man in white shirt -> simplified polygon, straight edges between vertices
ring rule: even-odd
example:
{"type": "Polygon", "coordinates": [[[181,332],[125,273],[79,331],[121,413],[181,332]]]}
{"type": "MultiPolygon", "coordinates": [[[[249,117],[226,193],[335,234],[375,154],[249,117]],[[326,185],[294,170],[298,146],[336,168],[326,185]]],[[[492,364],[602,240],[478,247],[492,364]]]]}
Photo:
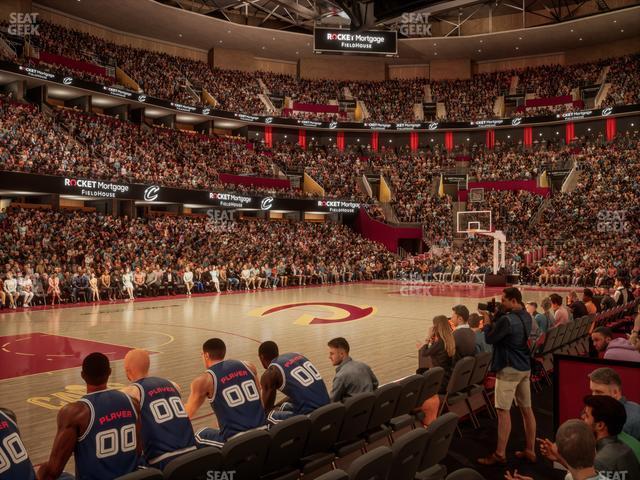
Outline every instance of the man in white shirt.
{"type": "Polygon", "coordinates": [[[257,263],[251,270],[251,274],[258,289],[261,289],[263,284],[264,278],[260,276],[260,268],[259,270],[257,263]]]}
{"type": "Polygon", "coordinates": [[[615,292],[613,296],[615,303],[619,306],[628,303],[628,291],[625,285],[624,279],[620,277],[616,277],[614,286],[615,288],[615,292]]]}
{"type": "Polygon", "coordinates": [[[24,297],[23,302],[23,307],[28,308],[31,306],[30,303],[34,296],[33,289],[33,284],[31,279],[29,276],[19,277],[18,282],[19,295],[24,297]]]}
{"type": "Polygon", "coordinates": [[[255,284],[252,277],[251,276],[251,272],[247,264],[244,264],[243,268],[241,272],[241,280],[244,284],[247,291],[248,290],[250,289],[251,284],[253,284],[253,288],[255,289],[255,284]]]}
{"type": "Polygon", "coordinates": [[[19,294],[17,290],[17,282],[12,273],[8,271],[6,280],[4,282],[4,290],[9,300],[9,307],[15,309],[16,307],[16,302],[19,297],[19,294]]]}

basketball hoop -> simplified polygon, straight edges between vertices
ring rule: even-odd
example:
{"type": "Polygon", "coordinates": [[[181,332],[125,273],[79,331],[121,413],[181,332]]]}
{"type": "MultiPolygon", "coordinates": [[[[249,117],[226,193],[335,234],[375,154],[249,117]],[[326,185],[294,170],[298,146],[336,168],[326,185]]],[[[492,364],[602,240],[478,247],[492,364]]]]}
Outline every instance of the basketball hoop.
{"type": "Polygon", "coordinates": [[[476,229],[472,229],[468,231],[467,230],[468,237],[470,240],[474,240],[476,237],[477,231],[476,229]]]}

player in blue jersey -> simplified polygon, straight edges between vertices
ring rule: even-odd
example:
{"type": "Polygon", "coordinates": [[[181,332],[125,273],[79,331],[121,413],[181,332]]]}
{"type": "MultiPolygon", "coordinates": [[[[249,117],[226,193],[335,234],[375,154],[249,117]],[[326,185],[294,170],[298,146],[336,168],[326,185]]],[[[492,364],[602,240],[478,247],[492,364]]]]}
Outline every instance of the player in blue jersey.
{"type": "Polygon", "coordinates": [[[73,452],[75,458],[76,474],[77,480],[111,480],[136,470],[140,464],[141,442],[139,436],[140,431],[139,404],[121,391],[107,389],[107,384],[111,371],[108,358],[103,354],[96,352],[88,355],[83,361],[81,375],[87,386],[87,394],[78,401],[64,406],[58,414],[57,421],[58,427],[49,460],[43,464],[38,471],[38,480],[56,480],[73,452]]]}
{"type": "MultiPolygon", "coordinates": [[[[22,441],[14,412],[8,409],[0,408],[0,480],[36,480],[36,474],[25,447],[22,441]]],[[[74,480],[74,476],[64,472],[58,478],[58,480],[74,480]]]]}
{"type": "Polygon", "coordinates": [[[261,403],[256,370],[255,366],[249,363],[236,360],[225,360],[226,352],[226,347],[223,341],[217,338],[211,338],[204,343],[202,349],[203,362],[207,370],[192,382],[190,395],[185,407],[190,419],[193,419],[201,406],[207,398],[218,420],[219,429],[205,428],[196,432],[196,440],[199,446],[214,446],[221,447],[226,440],[239,433],[266,425],[265,413],[261,403]]]}
{"type": "Polygon", "coordinates": [[[196,449],[195,439],[193,429],[181,398],[178,386],[171,381],[156,377],[149,377],[150,358],[147,350],[135,349],[127,353],[124,360],[124,367],[127,377],[133,384],[122,390],[140,403],[141,416],[141,434],[145,461],[152,467],[162,470],[172,460],[180,455],[196,449]]]}
{"type": "Polygon", "coordinates": [[[280,355],[277,344],[272,341],[265,341],[259,347],[258,355],[265,370],[261,378],[262,395],[264,408],[268,415],[267,419],[270,424],[274,424],[295,415],[307,414],[318,408],[330,403],[328,392],[320,374],[313,364],[303,355],[296,353],[287,353],[280,355]],[[289,398],[276,408],[275,404],[277,389],[289,398]]]}
{"type": "Polygon", "coordinates": [[[0,408],[0,479],[3,480],[35,480],[35,472],[27,452],[21,439],[14,413],[6,409],[0,408]]]}

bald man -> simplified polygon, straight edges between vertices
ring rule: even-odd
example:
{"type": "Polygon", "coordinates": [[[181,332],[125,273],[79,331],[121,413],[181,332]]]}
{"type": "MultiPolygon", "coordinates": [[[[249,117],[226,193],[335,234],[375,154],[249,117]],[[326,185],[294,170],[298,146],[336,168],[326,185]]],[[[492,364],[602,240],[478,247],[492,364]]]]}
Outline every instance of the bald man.
{"type": "Polygon", "coordinates": [[[148,351],[135,349],[128,352],[124,360],[124,367],[127,377],[133,384],[123,389],[126,394],[139,401],[141,413],[142,437],[145,459],[150,466],[162,470],[172,460],[180,455],[196,449],[195,439],[192,425],[182,402],[178,386],[174,383],[168,380],[156,377],[149,377],[150,358],[148,351]]]}

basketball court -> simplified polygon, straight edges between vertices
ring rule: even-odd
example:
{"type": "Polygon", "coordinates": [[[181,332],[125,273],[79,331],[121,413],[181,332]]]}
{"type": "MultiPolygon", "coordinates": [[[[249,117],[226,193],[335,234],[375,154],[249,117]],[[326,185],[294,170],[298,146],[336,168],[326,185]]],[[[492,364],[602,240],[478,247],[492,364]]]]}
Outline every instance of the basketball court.
{"type": "MultiPolygon", "coordinates": [[[[56,427],[56,414],[63,405],[76,400],[86,392],[79,369],[84,355],[97,350],[107,354],[112,361],[111,387],[121,387],[127,383],[122,360],[128,350],[137,347],[153,351],[151,374],[166,377],[178,383],[186,400],[191,380],[203,371],[200,346],[208,338],[221,337],[227,345],[227,357],[252,361],[262,373],[257,354],[258,345],[265,340],[276,340],[282,352],[293,351],[302,353],[312,359],[329,388],[335,371],[328,360],[327,341],[336,336],[344,336],[351,344],[353,357],[370,364],[382,384],[413,373],[417,367],[416,342],[424,340],[434,316],[440,314],[451,315],[451,306],[462,303],[474,313],[478,303],[495,296],[499,298],[502,289],[468,284],[414,284],[390,281],[376,281],[343,285],[313,286],[231,293],[139,299],[130,303],[121,302],[8,312],[0,314],[0,384],[3,406],[16,412],[24,441],[34,464],[47,460],[56,427]]],[[[216,420],[206,404],[194,423],[195,427],[214,424],[216,420]]],[[[524,300],[539,301],[550,292],[539,289],[524,289],[524,300]]],[[[66,471],[73,471],[70,462],[66,471]]]]}

